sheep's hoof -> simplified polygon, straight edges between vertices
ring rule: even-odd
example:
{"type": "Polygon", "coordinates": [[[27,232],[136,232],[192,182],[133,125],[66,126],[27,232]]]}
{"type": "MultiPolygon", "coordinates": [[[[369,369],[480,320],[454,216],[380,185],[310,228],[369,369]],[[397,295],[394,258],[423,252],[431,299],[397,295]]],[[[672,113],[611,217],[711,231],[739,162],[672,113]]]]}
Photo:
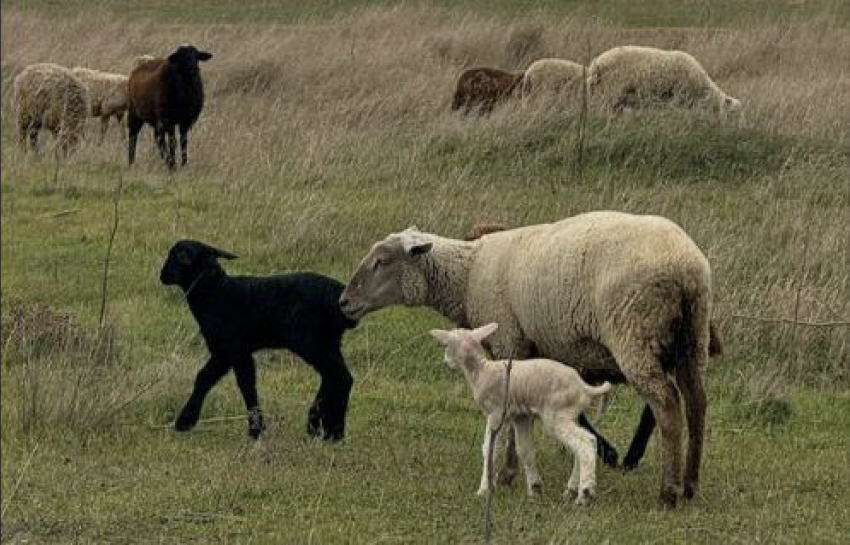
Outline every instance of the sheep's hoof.
{"type": "Polygon", "coordinates": [[[677,503],[678,495],[675,489],[671,487],[663,487],[660,494],[659,499],[659,503],[662,508],[667,509],[672,509],[676,508],[677,503]]]}
{"type": "Polygon", "coordinates": [[[479,497],[486,497],[488,492],[487,488],[485,487],[481,488],[480,487],[476,493],[476,495],[479,497]]]}
{"type": "Polygon", "coordinates": [[[505,467],[500,471],[498,472],[497,479],[498,484],[508,486],[512,485],[516,477],[517,473],[516,469],[505,467]]]}
{"type": "Polygon", "coordinates": [[[248,420],[249,422],[248,433],[252,438],[256,440],[266,428],[262,412],[259,408],[255,408],[250,411],[248,420]]]}
{"type": "Polygon", "coordinates": [[[198,415],[196,415],[181,413],[175,421],[174,425],[174,429],[177,431],[183,432],[191,430],[197,423],[198,419],[198,415]]]}
{"type": "Polygon", "coordinates": [[[698,487],[697,482],[686,482],[684,486],[683,493],[683,497],[686,499],[692,499],[695,497],[696,493],[698,487]]]}
{"type": "Polygon", "coordinates": [[[531,484],[530,483],[528,491],[529,496],[533,497],[537,497],[542,495],[543,490],[543,486],[542,482],[535,482],[531,484]]]}
{"type": "Polygon", "coordinates": [[[564,492],[563,496],[566,500],[571,501],[577,498],[578,496],[578,491],[577,489],[567,488],[564,492]]]}
{"type": "Polygon", "coordinates": [[[595,498],[595,490],[587,488],[589,489],[584,489],[578,492],[575,502],[576,505],[583,506],[587,506],[591,504],[595,498]]]}
{"type": "Polygon", "coordinates": [[[600,443],[598,447],[598,452],[599,456],[606,465],[615,469],[618,465],[618,455],[617,450],[607,445],[600,443]]]}
{"type": "Polygon", "coordinates": [[[338,429],[329,431],[324,434],[323,439],[327,442],[332,443],[341,442],[344,438],[344,429],[338,429]]]}

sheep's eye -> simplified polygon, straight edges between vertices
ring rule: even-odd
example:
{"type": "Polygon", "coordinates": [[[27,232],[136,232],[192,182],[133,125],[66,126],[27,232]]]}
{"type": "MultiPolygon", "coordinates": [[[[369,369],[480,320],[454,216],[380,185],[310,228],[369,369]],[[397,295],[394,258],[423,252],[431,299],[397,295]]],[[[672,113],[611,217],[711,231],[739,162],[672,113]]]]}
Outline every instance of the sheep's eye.
{"type": "Polygon", "coordinates": [[[373,265],[373,270],[375,270],[379,268],[380,266],[384,264],[384,263],[381,258],[376,258],[376,259],[373,265]]]}

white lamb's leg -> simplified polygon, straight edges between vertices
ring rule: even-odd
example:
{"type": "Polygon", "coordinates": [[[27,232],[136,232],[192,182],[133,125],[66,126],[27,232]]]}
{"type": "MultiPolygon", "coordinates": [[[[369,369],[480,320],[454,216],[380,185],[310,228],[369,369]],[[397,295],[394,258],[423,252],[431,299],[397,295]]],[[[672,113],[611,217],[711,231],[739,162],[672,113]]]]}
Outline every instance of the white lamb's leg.
{"type": "Polygon", "coordinates": [[[516,434],[516,444],[519,457],[526,475],[528,494],[531,496],[539,495],[542,491],[542,482],[536,466],[535,455],[532,433],[532,428],[533,420],[531,416],[520,416],[515,418],[513,423],[516,434]]]}
{"type": "MultiPolygon", "coordinates": [[[[567,421],[561,420],[555,424],[558,437],[573,453],[575,458],[574,467],[578,465],[579,479],[578,491],[576,501],[576,505],[588,505],[595,496],[596,480],[595,473],[596,451],[595,438],[587,431],[581,428],[571,420],[567,421]]],[[[571,475],[570,481],[574,480],[571,475]]]]}
{"type": "MultiPolygon", "coordinates": [[[[488,456],[491,440],[491,429],[495,429],[499,423],[499,417],[491,415],[487,417],[487,423],[485,427],[483,443],[482,447],[483,467],[481,480],[479,488],[477,492],[477,496],[486,496],[489,486],[489,477],[490,469],[488,456]]],[[[497,451],[498,441],[493,441],[493,460],[495,461],[497,451]]]]}
{"type": "Polygon", "coordinates": [[[571,452],[573,459],[573,464],[570,476],[568,481],[567,488],[564,495],[569,499],[573,499],[577,497],[580,483],[580,459],[575,452],[571,452]]]}

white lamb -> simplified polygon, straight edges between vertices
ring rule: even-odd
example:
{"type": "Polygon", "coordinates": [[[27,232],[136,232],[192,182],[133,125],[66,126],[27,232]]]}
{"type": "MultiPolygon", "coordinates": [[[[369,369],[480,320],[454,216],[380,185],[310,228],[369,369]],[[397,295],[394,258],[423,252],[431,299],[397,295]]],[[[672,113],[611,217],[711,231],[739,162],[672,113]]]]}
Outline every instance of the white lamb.
{"type": "Polygon", "coordinates": [[[128,107],[128,76],[100,71],[81,67],[75,67],[71,70],[88,88],[91,100],[91,117],[101,117],[101,128],[99,142],[102,142],[107,132],[110,118],[114,116],[120,128],[122,124],[123,117],[128,107]]]}
{"type": "Polygon", "coordinates": [[[637,108],[665,104],[688,108],[703,105],[711,107],[723,118],[740,110],[741,104],[739,100],[728,95],[719,88],[696,59],[686,52],[638,46],[621,46],[605,51],[593,60],[588,69],[588,87],[591,95],[599,98],[611,105],[617,111],[627,108],[637,108]]]}
{"type": "Polygon", "coordinates": [[[610,383],[606,382],[597,387],[587,385],[575,370],[554,360],[545,359],[511,360],[510,378],[507,387],[507,406],[505,406],[505,381],[508,376],[507,360],[489,360],[480,342],[497,329],[499,324],[491,323],[476,329],[431,330],[431,334],[446,347],[445,362],[453,369],[460,368],[471,386],[475,402],[487,418],[482,451],[484,462],[478,495],[485,495],[489,489],[490,471],[488,453],[490,449],[491,431],[502,426],[502,416],[515,429],[517,450],[525,472],[529,496],[538,494],[542,487],[542,481],[536,467],[532,430],[532,419],[534,415],[540,416],[547,430],[558,439],[574,454],[574,464],[564,495],[574,495],[577,505],[588,505],[595,495],[596,438],[576,423],[578,414],[610,389],[610,383]]]}
{"type": "Polygon", "coordinates": [[[554,92],[579,99],[582,92],[582,85],[585,80],[585,71],[582,65],[569,60],[553,58],[544,58],[533,62],[524,73],[521,85],[521,91],[523,97],[543,91],[554,92]]]}
{"type": "Polygon", "coordinates": [[[46,129],[53,133],[62,152],[67,154],[80,142],[85,130],[85,124],[89,110],[89,93],[84,83],[67,68],[51,63],[41,63],[28,66],[15,77],[13,84],[13,99],[20,144],[24,149],[37,147],[39,130],[46,129]]]}

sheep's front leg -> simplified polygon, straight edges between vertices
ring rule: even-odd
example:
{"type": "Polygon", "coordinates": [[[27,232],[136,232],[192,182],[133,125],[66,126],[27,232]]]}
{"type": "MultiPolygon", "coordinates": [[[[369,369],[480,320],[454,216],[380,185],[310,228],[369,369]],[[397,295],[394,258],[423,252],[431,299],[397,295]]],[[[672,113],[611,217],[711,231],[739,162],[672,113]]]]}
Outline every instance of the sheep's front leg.
{"type": "Polygon", "coordinates": [[[487,418],[487,423],[485,427],[484,436],[482,447],[483,466],[481,480],[479,488],[477,492],[477,496],[486,496],[490,487],[490,482],[491,466],[495,459],[497,454],[497,448],[498,442],[493,431],[497,429],[500,423],[500,417],[496,415],[489,415],[487,418]],[[492,457],[491,454],[491,442],[492,444],[492,457]]]}
{"type": "Polygon", "coordinates": [[[257,439],[265,428],[264,418],[260,407],[256,385],[256,368],[254,358],[249,356],[238,361],[234,367],[237,383],[241,393],[247,410],[249,414],[248,427],[248,433],[252,438],[257,439]]]}
{"type": "Polygon", "coordinates": [[[193,428],[197,423],[204,400],[207,394],[224,375],[229,369],[228,363],[216,356],[212,356],[207,363],[197,374],[191,396],[179,414],[175,422],[174,426],[177,431],[187,431],[193,428]]]}

